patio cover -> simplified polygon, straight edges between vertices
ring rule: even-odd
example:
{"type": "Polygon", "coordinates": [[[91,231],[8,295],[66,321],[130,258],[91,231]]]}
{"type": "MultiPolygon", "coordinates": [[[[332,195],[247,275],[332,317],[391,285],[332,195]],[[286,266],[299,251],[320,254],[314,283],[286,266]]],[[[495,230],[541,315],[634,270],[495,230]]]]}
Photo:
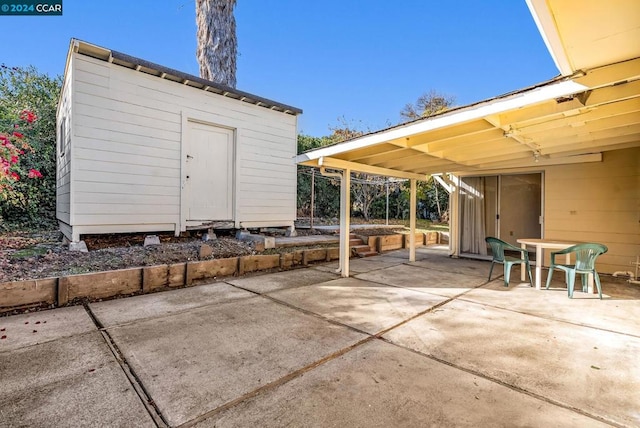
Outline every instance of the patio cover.
{"type": "MultiPolygon", "coordinates": [[[[369,134],[337,144],[313,150],[297,156],[296,160],[299,164],[342,171],[341,222],[341,255],[348,255],[348,234],[349,172],[354,171],[411,179],[411,230],[415,228],[415,180],[438,174],[488,173],[520,168],[602,161],[602,152],[640,146],[640,18],[640,3],[636,0],[615,0],[611,2],[554,0],[528,0],[529,7],[544,39],[561,73],[559,77],[525,89],[369,134]]],[[[348,257],[341,257],[341,274],[348,277],[348,257]]],[[[410,259],[414,259],[416,253],[411,242],[410,259]]]]}

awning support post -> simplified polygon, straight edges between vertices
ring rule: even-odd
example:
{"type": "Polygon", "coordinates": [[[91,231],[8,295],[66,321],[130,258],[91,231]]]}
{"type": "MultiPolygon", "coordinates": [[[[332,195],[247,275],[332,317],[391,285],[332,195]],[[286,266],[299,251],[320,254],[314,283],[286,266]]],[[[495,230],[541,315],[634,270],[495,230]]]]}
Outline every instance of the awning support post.
{"type": "Polygon", "coordinates": [[[448,181],[450,184],[451,191],[449,195],[449,222],[450,226],[449,249],[449,255],[455,258],[459,257],[460,232],[459,231],[460,226],[459,207],[460,195],[459,188],[461,179],[458,177],[451,174],[450,173],[448,181]]]}
{"type": "Polygon", "coordinates": [[[344,170],[341,182],[340,205],[340,266],[339,270],[342,277],[349,277],[350,242],[350,177],[351,171],[348,169],[344,170]]]}
{"type": "Polygon", "coordinates": [[[416,215],[417,202],[416,204],[417,194],[417,186],[416,179],[410,179],[410,228],[409,251],[409,262],[415,262],[416,256],[415,243],[416,215]]]}
{"type": "MultiPolygon", "coordinates": [[[[342,277],[349,277],[350,237],[350,178],[351,170],[347,169],[337,172],[327,172],[325,167],[321,166],[320,171],[321,175],[325,176],[334,177],[340,179],[340,222],[339,267],[336,273],[340,273],[342,277]]],[[[322,161],[318,163],[322,165],[322,161]]]]}

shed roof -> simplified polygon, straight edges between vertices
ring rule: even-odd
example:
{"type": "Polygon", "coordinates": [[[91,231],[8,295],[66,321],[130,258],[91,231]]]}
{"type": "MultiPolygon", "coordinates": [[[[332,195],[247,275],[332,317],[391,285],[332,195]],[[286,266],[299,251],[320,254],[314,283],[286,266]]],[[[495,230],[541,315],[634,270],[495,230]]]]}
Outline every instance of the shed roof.
{"type": "Polygon", "coordinates": [[[231,87],[210,81],[142,59],[76,39],[72,39],[70,49],[77,53],[145,73],[173,82],[186,85],[227,97],[291,115],[297,115],[302,113],[301,109],[245,92],[236,89],[231,87]]]}

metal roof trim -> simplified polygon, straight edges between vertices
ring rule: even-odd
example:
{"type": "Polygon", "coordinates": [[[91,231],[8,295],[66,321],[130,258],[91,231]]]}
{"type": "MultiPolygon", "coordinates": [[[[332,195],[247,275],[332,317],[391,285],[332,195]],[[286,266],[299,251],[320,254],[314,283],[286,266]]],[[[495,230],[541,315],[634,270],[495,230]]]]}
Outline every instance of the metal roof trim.
{"type": "Polygon", "coordinates": [[[301,109],[242,91],[167,67],[136,57],[76,39],[72,39],[71,45],[75,52],[127,68],[139,71],[176,83],[197,83],[198,85],[189,84],[189,86],[229,98],[292,115],[297,115],[302,113],[301,109]],[[179,80],[176,80],[166,77],[173,77],[179,80]],[[159,73],[148,73],[152,71],[159,73]]]}

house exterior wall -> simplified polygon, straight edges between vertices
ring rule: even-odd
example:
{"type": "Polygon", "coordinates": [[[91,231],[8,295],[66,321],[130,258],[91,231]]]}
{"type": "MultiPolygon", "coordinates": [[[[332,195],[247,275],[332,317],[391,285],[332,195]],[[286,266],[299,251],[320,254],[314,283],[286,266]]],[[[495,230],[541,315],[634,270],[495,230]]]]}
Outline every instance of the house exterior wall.
{"type": "MultiPolygon", "coordinates": [[[[602,162],[546,167],[545,178],[544,237],[550,239],[561,239],[604,243],[610,250],[598,258],[597,267],[600,272],[607,273],[633,270],[629,264],[640,254],[640,148],[604,152],[602,162]]],[[[548,254],[545,261],[548,265],[548,254]]]]}
{"type": "Polygon", "coordinates": [[[72,90],[73,76],[72,67],[70,62],[66,71],[57,112],[56,149],[57,166],[56,175],[56,217],[58,220],[60,228],[66,236],[71,233],[71,162],[71,148],[70,141],[72,133],[71,125],[72,103],[72,90]]]}
{"type": "MultiPolygon", "coordinates": [[[[544,226],[542,235],[545,239],[603,243],[608,246],[608,252],[598,258],[597,265],[598,272],[611,274],[617,271],[633,271],[630,262],[636,261],[636,256],[640,255],[640,147],[621,150],[609,151],[603,153],[601,162],[586,163],[539,167],[517,170],[509,170],[508,174],[527,171],[544,172],[543,209],[544,226]]],[[[450,199],[451,219],[451,254],[459,255],[460,227],[458,201],[459,194],[456,188],[450,199]]],[[[548,267],[550,250],[546,250],[544,265],[548,267]]]]}
{"type": "Polygon", "coordinates": [[[184,154],[182,148],[186,120],[196,120],[232,129],[235,133],[235,184],[234,219],[238,227],[293,225],[295,219],[296,167],[293,159],[296,149],[297,117],[208,92],[73,52],[72,61],[74,119],[73,154],[73,192],[71,221],[76,239],[80,233],[139,232],[185,229],[184,220],[181,216],[181,187],[184,182],[184,154]]]}

